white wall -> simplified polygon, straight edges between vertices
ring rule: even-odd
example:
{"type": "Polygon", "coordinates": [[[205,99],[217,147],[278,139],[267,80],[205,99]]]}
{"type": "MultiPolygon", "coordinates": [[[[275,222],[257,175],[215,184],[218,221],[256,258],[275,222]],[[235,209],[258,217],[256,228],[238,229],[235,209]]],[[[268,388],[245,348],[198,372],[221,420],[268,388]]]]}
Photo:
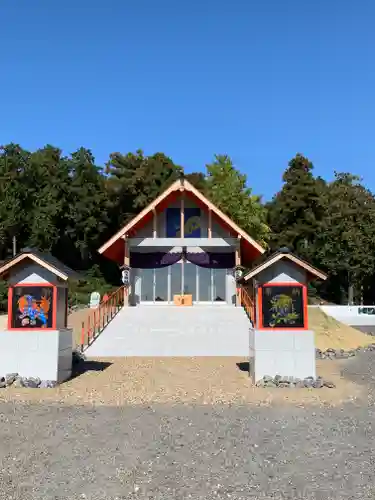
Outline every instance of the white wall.
{"type": "Polygon", "coordinates": [[[30,260],[26,262],[24,261],[14,268],[14,270],[11,274],[8,282],[12,285],[18,284],[49,283],[56,285],[60,283],[57,276],[46,269],[37,264],[30,260]]]}
{"type": "Polygon", "coordinates": [[[268,282],[281,283],[294,283],[305,284],[307,283],[307,279],[305,270],[297,266],[291,262],[284,260],[280,260],[260,273],[256,278],[258,282],[263,284],[268,282]]]}
{"type": "Polygon", "coordinates": [[[375,331],[375,315],[373,314],[365,314],[366,308],[368,313],[372,310],[375,310],[375,306],[356,306],[334,305],[323,305],[319,306],[308,306],[311,307],[320,307],[325,314],[329,315],[342,323],[355,327],[360,326],[374,327],[368,330],[375,331]]]}
{"type": "Polygon", "coordinates": [[[35,330],[34,329],[19,331],[0,331],[0,363],[2,374],[13,373],[17,373],[21,376],[28,377],[38,377],[44,380],[49,380],[61,382],[69,378],[71,374],[72,364],[72,329],[67,329],[58,331],[54,330],[35,330]]]}

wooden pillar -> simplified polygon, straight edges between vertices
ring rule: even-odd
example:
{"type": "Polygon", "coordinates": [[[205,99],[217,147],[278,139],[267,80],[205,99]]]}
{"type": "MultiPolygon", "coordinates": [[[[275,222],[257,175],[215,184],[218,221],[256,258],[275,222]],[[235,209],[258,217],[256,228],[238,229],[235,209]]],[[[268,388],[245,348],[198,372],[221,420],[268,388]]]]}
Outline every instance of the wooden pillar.
{"type": "Polygon", "coordinates": [[[185,193],[181,192],[181,196],[180,213],[180,237],[183,238],[184,238],[185,217],[185,211],[184,202],[185,202],[184,198],[184,194],[185,193]]]}
{"type": "Polygon", "coordinates": [[[211,208],[209,208],[208,213],[208,238],[212,238],[212,212],[211,208]]]}
{"type": "MultiPolygon", "coordinates": [[[[125,235],[124,240],[124,267],[130,268],[130,253],[129,246],[128,235],[125,235]]],[[[127,306],[129,301],[129,294],[130,286],[124,290],[124,306],[127,306]]]]}
{"type": "Polygon", "coordinates": [[[153,237],[154,239],[157,238],[157,213],[155,207],[153,210],[153,237]]]}
{"type": "Polygon", "coordinates": [[[128,237],[127,234],[124,238],[124,266],[130,267],[130,261],[129,244],[128,237]]]}
{"type": "MultiPolygon", "coordinates": [[[[240,267],[241,263],[241,237],[242,236],[238,235],[237,243],[235,253],[235,265],[240,267]]],[[[241,306],[241,289],[238,285],[237,287],[236,300],[236,306],[241,306]]]]}

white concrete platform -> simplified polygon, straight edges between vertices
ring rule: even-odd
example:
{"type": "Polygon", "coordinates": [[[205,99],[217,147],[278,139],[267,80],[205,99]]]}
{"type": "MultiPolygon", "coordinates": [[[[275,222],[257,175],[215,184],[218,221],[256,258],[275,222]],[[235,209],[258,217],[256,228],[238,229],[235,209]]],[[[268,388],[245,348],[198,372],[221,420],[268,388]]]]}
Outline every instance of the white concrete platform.
{"type": "Polygon", "coordinates": [[[224,356],[247,357],[249,352],[248,344],[250,323],[242,308],[224,305],[214,305],[185,307],[140,305],[135,307],[124,307],[90,347],[84,353],[89,357],[107,357],[140,356],[161,357],[165,356],[184,357],[213,356],[224,356]]]}
{"type": "Polygon", "coordinates": [[[255,382],[261,379],[266,375],[273,377],[277,375],[285,376],[289,376],[302,379],[311,376],[316,378],[316,369],[315,346],[314,332],[310,330],[289,330],[277,331],[261,330],[251,329],[249,338],[250,354],[250,374],[255,382]]]}
{"type": "Polygon", "coordinates": [[[51,380],[59,383],[67,379],[71,376],[72,366],[72,329],[54,330],[31,330],[14,331],[10,330],[0,331],[0,377],[10,373],[17,373],[21,376],[28,377],[38,377],[43,380],[51,380]]]}

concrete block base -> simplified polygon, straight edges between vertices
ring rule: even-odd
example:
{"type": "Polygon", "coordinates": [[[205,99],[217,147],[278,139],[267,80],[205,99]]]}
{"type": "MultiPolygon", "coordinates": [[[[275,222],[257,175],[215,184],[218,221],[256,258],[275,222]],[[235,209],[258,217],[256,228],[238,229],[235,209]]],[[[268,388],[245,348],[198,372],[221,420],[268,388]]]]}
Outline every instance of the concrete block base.
{"type": "Polygon", "coordinates": [[[43,380],[51,380],[60,383],[67,379],[71,376],[72,368],[72,329],[52,330],[31,330],[14,331],[10,330],[0,331],[0,377],[8,373],[17,373],[23,377],[38,377],[43,380]]]}
{"type": "Polygon", "coordinates": [[[250,374],[254,382],[258,381],[266,375],[273,377],[277,375],[293,377],[303,379],[311,376],[316,378],[316,370],[315,347],[314,332],[310,330],[293,330],[273,331],[250,329],[250,374]]]}

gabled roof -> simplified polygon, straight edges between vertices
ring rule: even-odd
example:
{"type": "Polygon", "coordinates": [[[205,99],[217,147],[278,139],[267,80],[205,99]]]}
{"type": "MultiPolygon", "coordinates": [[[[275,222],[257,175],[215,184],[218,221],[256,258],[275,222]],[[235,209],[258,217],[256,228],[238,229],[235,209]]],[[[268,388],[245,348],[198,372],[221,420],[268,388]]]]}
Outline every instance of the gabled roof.
{"type": "Polygon", "coordinates": [[[38,249],[26,248],[15,256],[2,264],[0,268],[0,276],[8,273],[11,268],[19,264],[26,259],[30,259],[65,281],[69,278],[74,279],[78,279],[80,278],[79,274],[74,271],[61,262],[50,254],[41,252],[38,249]]]}
{"type": "Polygon", "coordinates": [[[262,262],[258,264],[245,275],[244,275],[243,279],[247,281],[277,262],[282,259],[286,259],[293,263],[302,268],[313,278],[318,278],[322,280],[326,280],[328,276],[321,271],[312,266],[308,263],[302,259],[292,253],[291,253],[289,249],[284,247],[279,250],[271,255],[262,262]]]}
{"type": "Polygon", "coordinates": [[[215,214],[218,219],[224,223],[254,248],[258,254],[262,254],[266,251],[261,245],[252,238],[211,202],[189,182],[185,179],[181,179],[176,181],[143,210],[122,228],[115,235],[99,248],[99,253],[103,254],[121,238],[131,231],[136,225],[156,209],[162,202],[175,193],[184,191],[191,194],[215,214]]]}

